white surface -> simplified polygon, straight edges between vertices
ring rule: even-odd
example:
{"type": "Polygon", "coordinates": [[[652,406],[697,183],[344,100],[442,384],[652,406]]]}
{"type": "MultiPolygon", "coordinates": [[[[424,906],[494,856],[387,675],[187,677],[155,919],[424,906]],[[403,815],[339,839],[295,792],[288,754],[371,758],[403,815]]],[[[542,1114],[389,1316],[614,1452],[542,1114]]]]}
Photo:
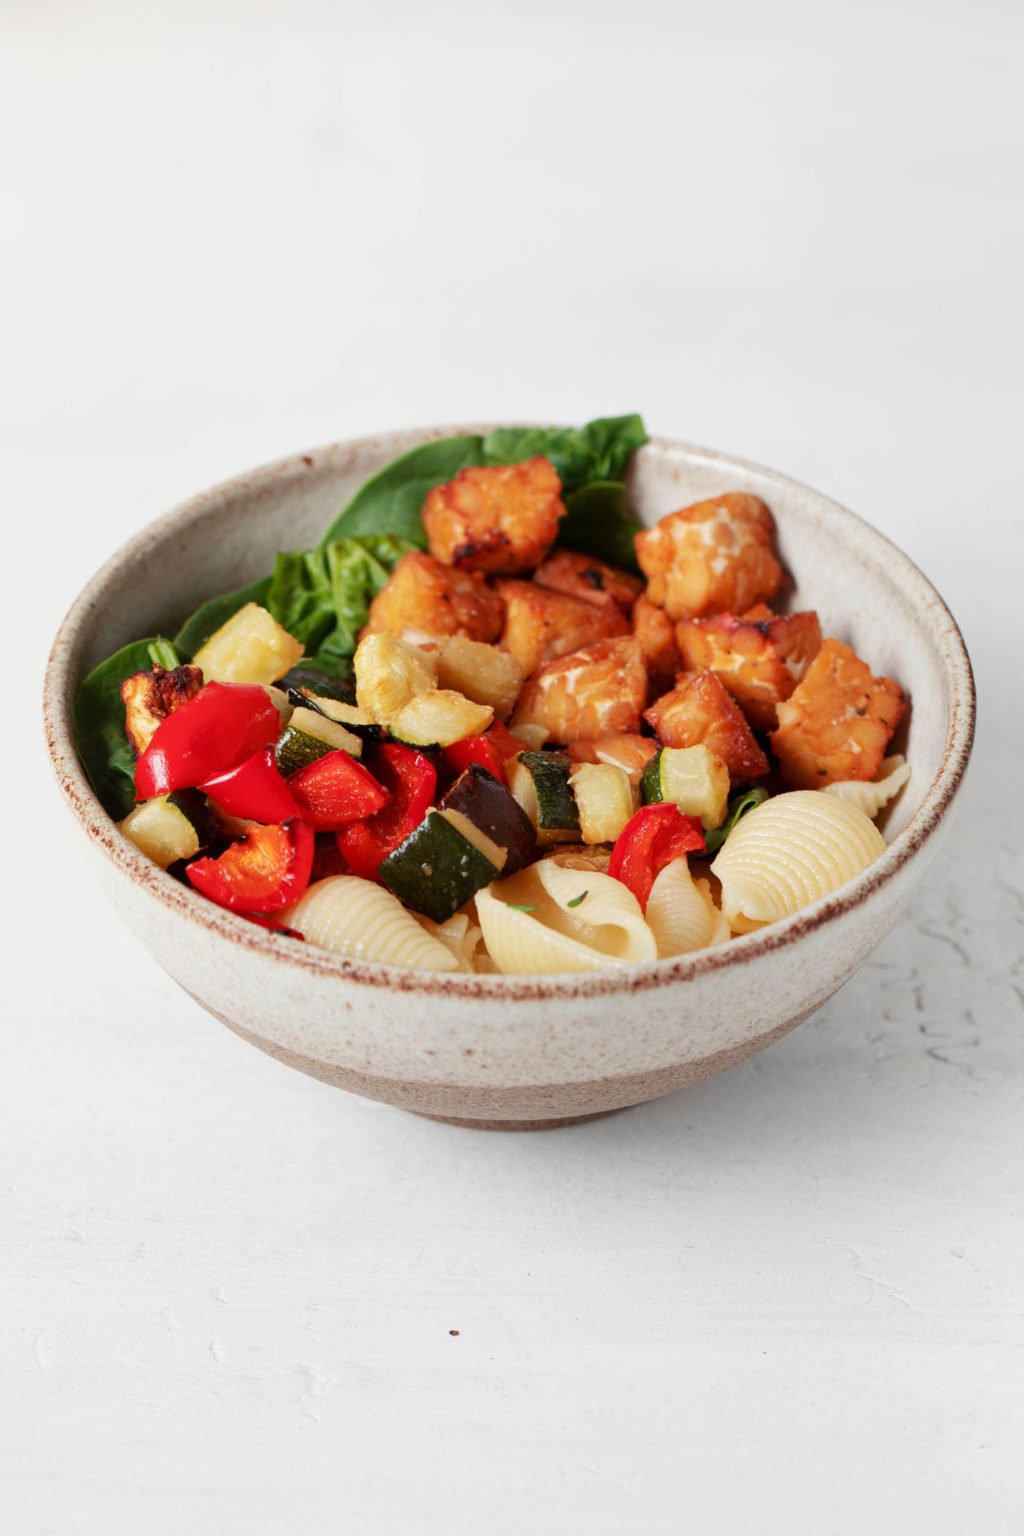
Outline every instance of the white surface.
{"type": "Polygon", "coordinates": [[[478,1532],[1019,1532],[1023,1506],[1024,875],[1020,807],[1021,344],[1021,8],[1008,4],[582,6],[528,1],[500,18],[477,6],[220,4],[81,6],[7,1],[0,73],[5,170],[3,456],[8,727],[29,732],[4,753],[6,1012],[0,1104],[0,1523],[16,1533],[478,1532]],[[35,740],[34,703],[45,647],[67,603],[101,558],[144,521],[204,484],[295,447],[392,425],[486,416],[567,419],[635,407],[658,429],[779,465],[855,506],[916,557],[961,618],[983,685],[978,757],[948,848],[910,918],[826,1010],[763,1057],[686,1094],[576,1130],[532,1137],[467,1134],[349,1098],[284,1070],[216,1026],[154,969],[98,900],[35,740]]]}

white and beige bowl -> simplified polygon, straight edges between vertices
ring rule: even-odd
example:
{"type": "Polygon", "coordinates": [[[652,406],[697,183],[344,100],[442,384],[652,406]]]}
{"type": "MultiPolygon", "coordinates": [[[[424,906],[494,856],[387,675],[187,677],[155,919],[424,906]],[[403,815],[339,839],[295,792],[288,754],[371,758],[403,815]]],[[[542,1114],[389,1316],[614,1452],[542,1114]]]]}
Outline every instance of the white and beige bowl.
{"type": "Polygon", "coordinates": [[[879,670],[902,681],[912,702],[905,747],[913,773],[885,828],[889,844],[882,858],[833,896],[776,925],[712,951],[613,973],[522,978],[425,973],[351,961],[278,937],[217,907],[150,863],[114,826],[94,796],[76,756],[71,715],[77,683],[95,663],[139,635],[170,631],[205,598],[265,575],[279,549],[312,546],[357,485],[397,455],[452,428],[398,433],[339,444],[273,464],[213,489],[157,520],[111,558],[76,599],[56,636],[45,681],[44,724],[57,779],[95,855],[96,867],[118,911],[162,966],[212,1015],[277,1059],[334,1085],[419,1113],[486,1127],[538,1127],[585,1118],[666,1094],[740,1062],[802,1021],[845,983],[892,926],[937,851],[969,757],[974,726],[974,693],[969,660],[958,628],[939,596],[908,558],[868,525],[824,496],[781,475],[720,454],[657,438],[636,454],[631,474],[632,497],[645,523],[706,495],[737,489],[762,495],[778,518],[780,552],[797,585],[793,604],[818,609],[826,632],[848,640],[879,670]]]}

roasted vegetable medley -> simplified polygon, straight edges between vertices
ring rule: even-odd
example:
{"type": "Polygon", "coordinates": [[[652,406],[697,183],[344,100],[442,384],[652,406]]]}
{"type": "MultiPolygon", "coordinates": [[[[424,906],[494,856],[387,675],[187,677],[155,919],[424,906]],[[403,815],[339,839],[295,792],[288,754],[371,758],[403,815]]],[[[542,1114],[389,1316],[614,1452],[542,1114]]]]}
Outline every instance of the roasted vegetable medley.
{"type": "Polygon", "coordinates": [[[630,511],[626,470],[647,438],[640,417],[627,415],[572,429],[515,428],[432,441],[395,460],[359,490],[314,551],[282,553],[265,579],[206,602],[175,634],[129,644],[85,677],[75,702],[78,749],[94,790],[125,835],[156,863],[219,905],[278,932],[281,944],[301,939],[353,958],[450,971],[576,971],[654,961],[721,943],[790,915],[857,874],[885,848],[874,819],[905,784],[909,768],[887,750],[907,706],[902,688],[822,629],[816,611],[792,611],[770,508],[756,496],[727,489],[643,527],[630,511]]]}

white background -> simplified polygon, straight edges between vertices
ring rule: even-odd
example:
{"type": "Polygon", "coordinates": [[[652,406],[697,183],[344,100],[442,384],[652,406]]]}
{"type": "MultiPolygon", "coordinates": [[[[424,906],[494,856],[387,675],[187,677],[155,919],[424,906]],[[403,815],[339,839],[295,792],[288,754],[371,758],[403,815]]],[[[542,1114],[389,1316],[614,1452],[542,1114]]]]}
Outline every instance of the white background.
{"type": "Polygon", "coordinates": [[[1010,1533],[1024,1523],[1024,1075],[1024,870],[1021,858],[1022,306],[1021,6],[1007,3],[546,3],[179,4],[6,0],[0,15],[3,617],[6,661],[3,1060],[0,1072],[0,1525],[17,1536],[411,1532],[1010,1533]],[[687,1093],[577,1130],[496,1137],[443,1127],[351,1098],[280,1068],[214,1024],[156,969],[98,898],[40,752],[36,701],[48,641],[70,599],[101,560],[148,519],[210,482],[290,450],[383,427],[481,418],[577,420],[638,408],[654,430],[742,453],[821,486],[880,525],[925,568],[961,619],[980,674],[982,721],[975,767],[946,851],[909,917],[840,997],[763,1057],[687,1093]]]}

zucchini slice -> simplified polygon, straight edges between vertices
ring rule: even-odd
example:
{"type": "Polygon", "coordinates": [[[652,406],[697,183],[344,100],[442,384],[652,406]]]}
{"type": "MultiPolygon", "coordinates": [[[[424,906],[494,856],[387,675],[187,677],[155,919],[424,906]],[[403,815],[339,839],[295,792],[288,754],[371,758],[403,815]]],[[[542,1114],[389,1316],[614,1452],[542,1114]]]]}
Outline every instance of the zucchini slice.
{"type": "Polygon", "coordinates": [[[526,813],[506,788],[481,765],[471,764],[459,777],[440,801],[440,809],[458,812],[499,847],[507,851],[502,873],[504,878],[510,876],[533,862],[536,850],[536,833],[533,825],[526,813]]]}
{"type": "Polygon", "coordinates": [[[614,843],[634,812],[633,790],[626,770],[616,764],[575,764],[570,777],[570,786],[576,802],[583,841],[588,844],[614,843]]]}
{"type": "Polygon", "coordinates": [[[275,754],[278,769],[286,777],[333,751],[343,749],[357,759],[362,753],[362,740],[336,722],[303,705],[295,710],[276,747],[275,754]]]}
{"type": "Polygon", "coordinates": [[[433,746],[443,747],[486,731],[493,721],[493,709],[488,705],[478,704],[451,690],[431,689],[412,698],[389,723],[390,735],[404,744],[421,748],[433,746]]]}
{"type": "Polygon", "coordinates": [[[730,784],[728,769],[720,757],[702,744],[683,748],[661,747],[650,760],[641,779],[641,794],[645,803],[672,802],[686,815],[699,816],[705,829],[717,828],[725,820],[730,784]]]}
{"type": "Polygon", "coordinates": [[[507,854],[457,810],[429,809],[424,820],[378,867],[378,880],[407,906],[440,923],[444,922],[486,885],[500,876],[507,854]]]}
{"type": "Polygon", "coordinates": [[[206,841],[206,829],[201,812],[181,793],[143,801],[119,823],[120,830],[150,859],[164,869],[176,862],[194,857],[206,841]]]}
{"type": "Polygon", "coordinates": [[[355,705],[336,700],[332,697],[297,691],[292,695],[297,707],[309,709],[327,719],[339,724],[365,741],[376,741],[383,736],[383,728],[355,705]]]}
{"type": "Polygon", "coordinates": [[[577,807],[569,782],[573,764],[565,754],[554,752],[539,752],[527,751],[519,754],[509,767],[509,786],[512,794],[536,828],[538,844],[543,847],[556,843],[580,841],[580,825],[577,807]]]}
{"type": "Polygon", "coordinates": [[[264,607],[250,601],[240,609],[208,639],[193,658],[193,663],[202,669],[205,681],[272,684],[297,663],[303,652],[302,643],[290,635],[264,607]]]}

